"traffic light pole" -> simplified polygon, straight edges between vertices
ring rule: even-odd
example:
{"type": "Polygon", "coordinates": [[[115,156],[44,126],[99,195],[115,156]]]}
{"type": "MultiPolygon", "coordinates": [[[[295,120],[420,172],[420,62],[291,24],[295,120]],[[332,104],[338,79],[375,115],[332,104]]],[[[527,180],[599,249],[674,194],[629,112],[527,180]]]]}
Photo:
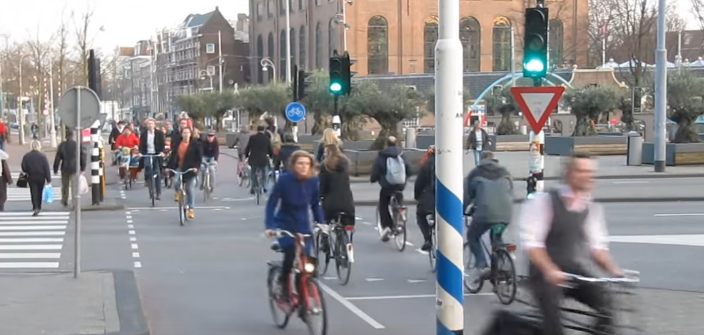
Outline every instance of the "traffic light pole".
{"type": "Polygon", "coordinates": [[[335,94],[334,95],[333,118],[332,122],[333,124],[333,128],[337,134],[338,138],[341,137],[341,120],[339,114],[339,108],[338,103],[339,99],[339,95],[335,94]]]}
{"type": "MultiPolygon", "coordinates": [[[[529,136],[529,176],[527,182],[527,198],[529,199],[533,197],[534,193],[543,191],[544,187],[544,147],[545,135],[543,129],[537,134],[531,129],[529,136]]],[[[542,78],[534,78],[533,86],[537,87],[542,86],[542,78]]]]}

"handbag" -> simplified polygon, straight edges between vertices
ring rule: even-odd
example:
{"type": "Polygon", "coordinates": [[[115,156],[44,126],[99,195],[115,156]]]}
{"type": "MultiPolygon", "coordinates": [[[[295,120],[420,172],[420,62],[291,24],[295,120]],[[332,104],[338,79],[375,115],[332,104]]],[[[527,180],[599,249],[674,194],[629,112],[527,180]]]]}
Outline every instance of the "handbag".
{"type": "Polygon", "coordinates": [[[16,186],[19,188],[26,188],[28,185],[28,177],[27,173],[21,172],[16,182],[16,186]]]}

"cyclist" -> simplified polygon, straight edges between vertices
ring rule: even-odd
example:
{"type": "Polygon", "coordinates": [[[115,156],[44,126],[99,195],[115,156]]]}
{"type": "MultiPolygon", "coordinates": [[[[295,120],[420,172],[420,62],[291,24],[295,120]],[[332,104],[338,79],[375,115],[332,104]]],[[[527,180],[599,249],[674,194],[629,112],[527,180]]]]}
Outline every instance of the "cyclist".
{"type": "Polygon", "coordinates": [[[435,192],[436,178],[435,148],[431,147],[428,151],[429,155],[421,167],[414,185],[414,197],[418,203],[416,213],[416,217],[419,228],[424,238],[424,243],[421,248],[422,251],[429,251],[432,246],[429,223],[428,224],[427,215],[435,213],[435,192]]]}
{"type": "Polygon", "coordinates": [[[381,186],[378,209],[380,222],[383,229],[381,233],[381,238],[384,242],[388,241],[390,232],[394,224],[389,211],[390,200],[393,195],[398,192],[398,199],[399,203],[403,203],[403,195],[402,193],[405,188],[408,177],[411,175],[411,167],[402,157],[403,150],[397,146],[397,141],[395,137],[391,136],[387,139],[387,146],[384,150],[380,151],[372,167],[370,179],[370,183],[377,183],[381,186]]]}
{"type": "Polygon", "coordinates": [[[336,219],[343,211],[346,215],[342,217],[343,225],[355,225],[355,208],[353,195],[350,184],[349,161],[340,150],[339,146],[335,144],[331,144],[325,148],[326,152],[325,158],[320,169],[320,195],[322,198],[322,206],[326,222],[336,219]]]}
{"type": "Polygon", "coordinates": [[[284,140],[278,153],[274,156],[273,162],[274,170],[288,171],[289,169],[290,158],[295,151],[301,150],[301,147],[296,143],[292,134],[288,133],[284,135],[284,140]]]}
{"type": "Polygon", "coordinates": [[[210,180],[211,192],[214,188],[215,182],[215,171],[214,166],[216,166],[218,161],[219,155],[219,144],[214,130],[209,130],[206,135],[206,139],[202,142],[203,150],[203,163],[204,167],[201,172],[201,179],[200,189],[203,190],[204,186],[206,169],[210,169],[210,180]]]}
{"type": "MultiPolygon", "coordinates": [[[[164,152],[165,146],[165,137],[164,132],[156,128],[155,120],[149,117],[146,121],[146,130],[141,133],[140,137],[139,152],[143,155],[158,155],[164,152]]],[[[155,182],[155,197],[156,200],[160,200],[161,190],[161,167],[162,157],[153,157],[151,160],[151,166],[146,166],[150,160],[144,157],[140,163],[140,168],[145,168],[145,181],[156,173],[157,175],[155,182]]]]}
{"type": "Polygon", "coordinates": [[[481,155],[481,160],[478,166],[472,170],[465,180],[464,208],[468,208],[471,203],[473,207],[472,222],[467,231],[467,238],[470,249],[476,261],[474,272],[469,274],[471,279],[480,280],[490,273],[486,258],[480,242],[481,236],[497,224],[508,224],[512,218],[513,196],[513,186],[510,174],[505,168],[499,165],[492,152],[484,151],[481,155]]]}
{"type": "Polygon", "coordinates": [[[324,129],[324,131],[319,144],[316,151],[316,161],[320,163],[324,160],[324,156],[325,150],[329,145],[336,145],[341,148],[342,142],[338,137],[334,129],[330,128],[324,129]]]}
{"type": "Polygon", "coordinates": [[[237,146],[238,156],[238,160],[243,163],[245,156],[244,154],[250,137],[251,136],[249,126],[243,125],[238,133],[232,146],[237,146]]]}
{"type": "Polygon", "coordinates": [[[276,126],[275,118],[271,117],[267,117],[265,120],[266,125],[265,133],[270,140],[273,154],[277,154],[279,149],[281,148],[282,140],[284,136],[283,131],[276,126]]]}
{"type": "MultiPolygon", "coordinates": [[[[593,183],[594,163],[588,155],[574,154],[567,162],[565,168],[565,186],[545,193],[540,193],[523,206],[519,221],[522,243],[526,246],[530,262],[529,271],[529,282],[543,316],[543,335],[564,335],[560,317],[560,301],[563,290],[559,285],[565,281],[565,272],[589,277],[594,277],[590,270],[594,262],[602,269],[617,277],[623,277],[623,272],[611,257],[608,248],[608,237],[603,208],[592,201],[591,194],[593,183]]],[[[595,329],[601,333],[612,334],[611,327],[612,306],[608,295],[601,285],[582,283],[571,289],[563,292],[597,311],[603,317],[598,319],[595,329]]]]}
{"type": "MultiPolygon", "coordinates": [[[[170,168],[182,172],[193,168],[192,172],[182,175],[184,188],[186,195],[188,209],[187,216],[192,219],[195,215],[194,210],[195,204],[194,189],[195,178],[202,161],[202,145],[197,142],[193,137],[191,128],[186,127],[181,129],[181,135],[172,146],[174,152],[171,155],[169,165],[170,168]]],[[[175,192],[175,201],[179,201],[179,193],[175,192]]],[[[176,175],[176,184],[181,176],[176,175]]]]}
{"type": "Polygon", "coordinates": [[[131,148],[138,147],[140,143],[140,139],[133,132],[131,128],[125,127],[123,130],[122,134],[117,137],[115,141],[115,145],[117,148],[124,147],[131,148]]]}
{"type": "Polygon", "coordinates": [[[264,192],[266,193],[266,184],[264,181],[264,185],[256,185],[260,181],[256,179],[258,169],[262,171],[262,176],[266,176],[268,171],[270,158],[273,158],[272,148],[270,139],[265,133],[265,127],[261,125],[257,127],[257,133],[251,136],[245,150],[245,155],[248,160],[251,170],[252,181],[251,185],[250,194],[254,194],[255,187],[261,186],[264,192]]]}
{"type": "MultiPolygon", "coordinates": [[[[275,229],[283,229],[292,233],[311,234],[312,230],[310,222],[309,211],[313,213],[314,222],[323,223],[323,217],[319,200],[319,180],[315,174],[313,157],[305,151],[296,151],[291,158],[291,173],[282,174],[274,186],[266,206],[265,217],[265,233],[269,238],[275,235],[275,229]]],[[[295,247],[293,239],[286,235],[278,239],[278,245],[284,252],[280,286],[283,290],[282,298],[288,299],[288,276],[292,269],[295,258],[295,247]]],[[[311,247],[311,243],[307,243],[307,247],[311,247]]]]}

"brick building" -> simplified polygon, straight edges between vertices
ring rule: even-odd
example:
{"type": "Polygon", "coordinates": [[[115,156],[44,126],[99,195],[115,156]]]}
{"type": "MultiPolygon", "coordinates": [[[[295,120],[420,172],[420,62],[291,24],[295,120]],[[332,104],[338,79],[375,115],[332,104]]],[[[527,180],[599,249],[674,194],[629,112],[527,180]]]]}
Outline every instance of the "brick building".
{"type": "MultiPolygon", "coordinates": [[[[334,49],[343,50],[345,43],[352,57],[358,59],[353,69],[361,75],[378,75],[428,73],[434,72],[434,47],[437,40],[438,20],[437,0],[288,0],[290,4],[291,40],[291,52],[293,63],[311,69],[326,67],[328,58],[334,49]]],[[[509,71],[511,66],[511,31],[515,34],[516,59],[521,59],[523,9],[529,4],[525,1],[511,0],[461,0],[460,37],[464,47],[464,72],[491,71],[509,71]]],[[[284,79],[286,41],[285,0],[250,0],[250,56],[254,82],[264,82],[273,75],[273,71],[263,72],[259,62],[266,57],[275,65],[277,76],[284,79]]],[[[551,11],[550,46],[552,63],[560,67],[575,64],[582,66],[586,65],[588,38],[588,0],[558,0],[546,2],[551,11]]]]}

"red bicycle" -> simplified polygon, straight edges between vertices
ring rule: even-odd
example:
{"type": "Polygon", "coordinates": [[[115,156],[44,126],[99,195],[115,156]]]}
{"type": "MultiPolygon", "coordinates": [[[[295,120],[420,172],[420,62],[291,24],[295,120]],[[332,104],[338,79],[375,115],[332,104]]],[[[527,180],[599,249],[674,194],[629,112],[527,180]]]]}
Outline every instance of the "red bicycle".
{"type": "MultiPolygon", "coordinates": [[[[297,311],[299,316],[306,324],[310,335],[325,335],[327,330],[327,315],[323,296],[321,292],[320,285],[314,276],[316,272],[317,260],[306,253],[305,240],[313,236],[312,234],[294,234],[285,230],[276,230],[276,237],[287,235],[295,239],[295,256],[294,264],[290,278],[285,282],[288,287],[288,301],[282,297],[283,289],[280,284],[280,277],[282,273],[282,261],[267,261],[268,269],[267,285],[271,312],[276,326],[281,329],[286,327],[291,315],[297,311]]],[[[283,251],[277,248],[278,253],[283,251]]]]}

